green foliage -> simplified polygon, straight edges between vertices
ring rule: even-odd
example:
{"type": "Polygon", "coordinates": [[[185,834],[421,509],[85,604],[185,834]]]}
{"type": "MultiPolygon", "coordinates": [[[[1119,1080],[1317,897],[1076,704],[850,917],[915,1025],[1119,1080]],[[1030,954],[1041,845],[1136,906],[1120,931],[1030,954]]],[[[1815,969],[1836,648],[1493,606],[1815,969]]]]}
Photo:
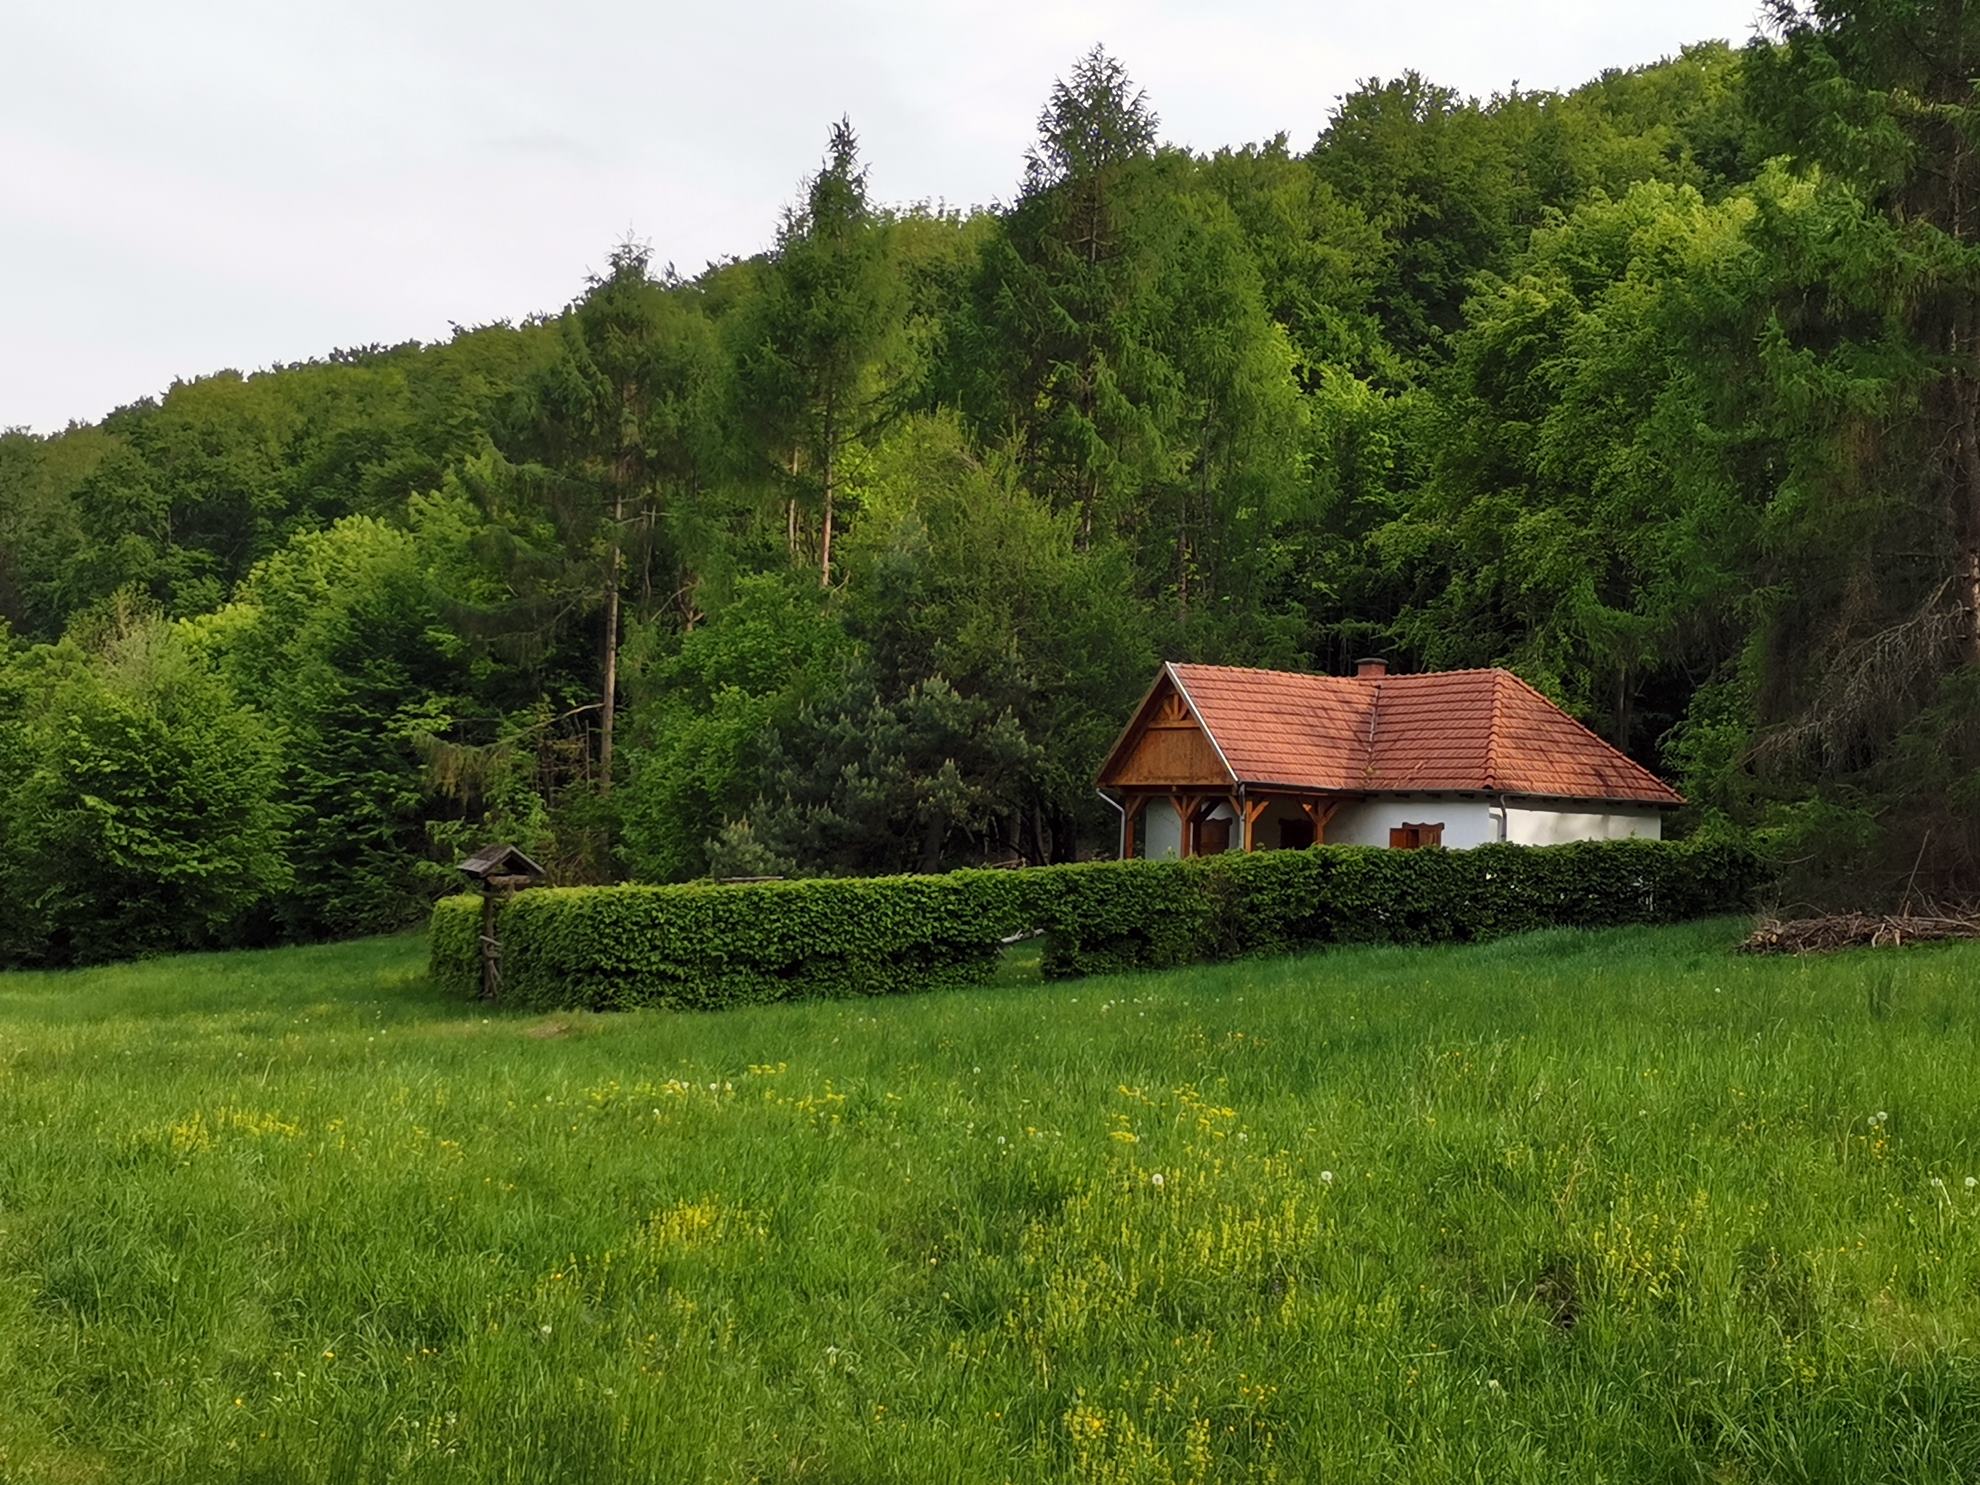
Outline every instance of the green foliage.
{"type": "Polygon", "coordinates": [[[160,619],[128,617],[94,655],[71,645],[31,656],[24,672],[32,693],[11,744],[28,762],[0,793],[0,841],[7,849],[12,957],[35,962],[86,962],[200,945],[249,934],[251,913],[264,908],[291,883],[291,867],[282,850],[290,812],[278,801],[278,738],[259,714],[244,707],[195,655],[180,631],[160,619]]]}
{"type": "Polygon", "coordinates": [[[1054,869],[1052,884],[1040,892],[1048,938],[1044,972],[1053,977],[1172,966],[1236,956],[1342,944],[1473,942],[1549,927],[1584,927],[1679,921],[1747,904],[1758,883],[1757,863],[1746,848],[1732,843],[1616,841],[1541,847],[1490,845],[1459,851],[1324,846],[1303,851],[1232,853],[1173,862],[1125,861],[1054,869]]]}
{"type": "Polygon", "coordinates": [[[288,930],[310,936],[384,928],[416,921],[445,872],[425,857],[425,817],[440,812],[417,743],[445,726],[467,676],[443,628],[427,555],[416,535],[367,517],[348,517],[323,532],[301,536],[255,569],[237,590],[236,601],[202,626],[237,694],[251,695],[282,730],[282,797],[295,810],[290,849],[297,880],[278,908],[288,930]]]}
{"type": "MultiPolygon", "coordinates": [[[[74,668],[138,601],[158,608],[274,732],[297,872],[268,921],[299,937],[401,925],[436,887],[452,854],[501,838],[525,844],[563,884],[1070,863],[1113,836],[1092,770],[1160,659],[1334,671],[1371,652],[1409,668],[1507,664],[1641,761],[1676,769],[1694,804],[1677,828],[1756,836],[1807,898],[1967,897],[1980,882],[1979,283],[1972,17],[1894,0],[1773,0],[1751,47],[1709,44],[1566,91],[1465,96],[1413,72],[1354,88],[1303,154],[1283,139],[1202,154],[1168,143],[1125,61],[1096,46],[1050,87],[1009,204],[966,212],[877,202],[850,120],[838,120],[765,253],[683,276],[628,238],[562,313],[242,376],[209,375],[52,437],[0,433],[0,618],[21,638],[0,694],[1,791],[53,766],[35,724],[74,668]]],[[[0,825],[0,882],[20,879],[21,830],[0,825]]]]}
{"type": "MultiPolygon", "coordinates": [[[[502,1000],[510,1006],[709,1009],[787,999],[893,994],[981,983],[994,971],[1002,941],[1024,922],[1025,873],[982,871],[930,876],[762,883],[753,885],[537,889],[515,895],[501,910],[502,1000]]],[[[436,907],[431,940],[436,980],[456,991],[479,983],[469,919],[478,933],[479,899],[457,896],[436,907]]]]}
{"type": "MultiPolygon", "coordinates": [[[[979,982],[990,972],[1002,943],[1027,932],[1045,932],[1044,973],[1051,979],[1343,944],[1472,942],[1543,928],[1674,922],[1749,903],[1759,879],[1754,857],[1737,843],[1624,841],[1542,847],[1490,846],[1459,852],[1340,847],[1206,857],[1177,862],[1122,861],[1010,871],[745,884],[533,890],[510,899],[499,913],[504,1000],[526,1006],[715,1008],[780,999],[917,992],[979,982]]],[[[431,928],[431,966],[436,982],[459,993],[478,987],[479,898],[461,895],[436,905],[431,928]]]]}
{"type": "MultiPolygon", "coordinates": [[[[628,748],[632,776],[617,797],[622,856],[636,879],[661,882],[697,876],[707,867],[707,845],[728,822],[743,819],[761,787],[766,763],[780,730],[791,723],[801,706],[835,685],[851,648],[843,629],[825,613],[815,586],[778,574],[744,578],[704,623],[680,637],[675,652],[648,659],[643,644],[630,645],[628,692],[635,706],[628,748]]],[[[648,629],[640,638],[650,644],[656,636],[648,629]]]]}
{"type": "Polygon", "coordinates": [[[481,935],[483,900],[479,894],[463,894],[440,898],[432,906],[428,936],[429,972],[434,984],[450,993],[463,996],[479,995],[482,986],[481,935]]]}

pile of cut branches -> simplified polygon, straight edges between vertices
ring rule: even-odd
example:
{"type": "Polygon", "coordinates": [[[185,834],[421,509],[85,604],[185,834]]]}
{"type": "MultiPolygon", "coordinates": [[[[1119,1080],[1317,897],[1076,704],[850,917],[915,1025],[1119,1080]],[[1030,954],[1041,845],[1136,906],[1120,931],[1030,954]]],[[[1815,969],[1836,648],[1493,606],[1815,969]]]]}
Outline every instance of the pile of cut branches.
{"type": "Polygon", "coordinates": [[[1954,940],[1980,940],[1980,912],[1939,912],[1878,915],[1853,912],[1789,920],[1773,919],[1763,920],[1739,947],[1740,952],[1760,954],[1803,954],[1829,952],[1854,947],[1898,947],[1918,943],[1954,940]]]}

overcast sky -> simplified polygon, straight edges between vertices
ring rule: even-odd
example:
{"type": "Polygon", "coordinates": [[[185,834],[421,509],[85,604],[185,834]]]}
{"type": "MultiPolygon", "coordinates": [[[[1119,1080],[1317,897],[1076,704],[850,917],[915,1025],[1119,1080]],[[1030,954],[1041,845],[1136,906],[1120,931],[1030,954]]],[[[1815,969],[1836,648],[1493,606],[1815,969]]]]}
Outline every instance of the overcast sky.
{"type": "Polygon", "coordinates": [[[1204,149],[1287,133],[1298,147],[1312,142],[1336,99],[1362,78],[1414,69],[1465,92],[1574,86],[1606,67],[1643,64],[1700,38],[1745,39],[1757,0],[1666,0],[1661,5],[1564,0],[1417,0],[1417,4],[1022,0],[699,3],[334,0],[318,5],[0,0],[0,424],[48,430],[164,389],[176,377],[306,358],[339,346],[445,337],[450,322],[473,324],[561,307],[628,229],[684,271],[765,246],[801,177],[816,166],[830,118],[852,116],[882,200],[982,204],[1010,195],[1050,82],[1096,40],[1123,58],[1160,113],[1165,140],[1204,149]]]}

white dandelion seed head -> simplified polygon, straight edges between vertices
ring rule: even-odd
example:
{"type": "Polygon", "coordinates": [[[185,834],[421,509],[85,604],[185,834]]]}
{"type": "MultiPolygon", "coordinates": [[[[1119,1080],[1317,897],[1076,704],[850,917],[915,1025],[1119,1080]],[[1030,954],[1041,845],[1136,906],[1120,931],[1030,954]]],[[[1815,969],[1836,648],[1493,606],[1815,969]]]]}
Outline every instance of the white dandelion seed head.
{"type": "Polygon", "coordinates": [[[1334,1173],[1330,1170],[1322,1170],[1319,1175],[1319,1179],[1325,1184],[1332,1184],[1335,1178],[1334,1173]]]}
{"type": "Polygon", "coordinates": [[[1157,1188],[1163,1187],[1165,1183],[1164,1175],[1160,1172],[1153,1172],[1150,1176],[1151,1185],[1157,1188]]]}

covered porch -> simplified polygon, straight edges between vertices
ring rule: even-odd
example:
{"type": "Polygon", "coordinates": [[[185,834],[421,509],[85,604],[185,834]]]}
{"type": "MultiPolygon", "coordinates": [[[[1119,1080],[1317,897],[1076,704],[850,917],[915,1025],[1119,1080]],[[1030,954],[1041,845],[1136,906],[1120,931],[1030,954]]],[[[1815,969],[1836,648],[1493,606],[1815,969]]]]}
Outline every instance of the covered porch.
{"type": "Polygon", "coordinates": [[[1188,857],[1233,851],[1300,849],[1327,842],[1327,828],[1342,808],[1361,796],[1321,791],[1272,790],[1256,788],[1212,791],[1152,788],[1122,788],[1116,800],[1121,812],[1120,857],[1188,857]]]}

